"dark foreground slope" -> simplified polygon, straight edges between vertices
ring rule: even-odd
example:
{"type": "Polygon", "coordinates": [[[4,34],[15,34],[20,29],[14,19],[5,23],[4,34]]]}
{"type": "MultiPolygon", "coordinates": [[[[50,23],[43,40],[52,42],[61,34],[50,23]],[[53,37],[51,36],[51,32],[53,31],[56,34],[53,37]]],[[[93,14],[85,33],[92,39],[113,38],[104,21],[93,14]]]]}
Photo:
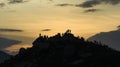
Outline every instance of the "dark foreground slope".
{"type": "Polygon", "coordinates": [[[62,35],[58,33],[58,34],[52,37],[42,36],[38,37],[33,43],[33,46],[30,48],[26,48],[28,49],[21,48],[18,54],[9,60],[0,65],[0,67],[46,67],[50,66],[55,67],[120,67],[120,52],[118,52],[106,46],[101,44],[102,43],[94,42],[95,43],[86,41],[85,42],[84,38],[76,37],[72,34],[71,35],[70,29],[63,34],[62,35]]]}
{"type": "Polygon", "coordinates": [[[11,56],[8,54],[2,51],[0,51],[0,63],[2,63],[6,60],[10,59],[11,56]]]}

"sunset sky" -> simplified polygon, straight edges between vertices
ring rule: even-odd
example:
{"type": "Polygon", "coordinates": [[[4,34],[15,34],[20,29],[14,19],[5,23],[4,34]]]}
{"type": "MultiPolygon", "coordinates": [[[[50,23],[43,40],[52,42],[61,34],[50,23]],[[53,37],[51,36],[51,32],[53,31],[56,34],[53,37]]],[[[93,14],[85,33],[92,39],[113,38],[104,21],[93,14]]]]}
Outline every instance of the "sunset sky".
{"type": "Polygon", "coordinates": [[[9,1],[7,0],[0,0],[0,28],[3,29],[8,29],[23,30],[23,32],[8,32],[0,31],[0,34],[14,35],[21,36],[36,37],[40,34],[38,33],[42,33],[42,35],[53,35],[59,32],[64,32],[68,29],[71,29],[73,33],[77,36],[82,36],[86,38],[86,39],[91,36],[100,32],[105,32],[113,30],[117,29],[116,28],[116,26],[120,25],[120,3],[119,5],[120,0],[116,0],[112,2],[111,0],[106,0],[108,1],[103,0],[103,2],[101,2],[98,0],[25,0],[23,3],[22,0],[18,3],[18,2],[9,3],[9,1]],[[88,3],[90,1],[95,1],[98,3],[92,4],[88,3]],[[88,4],[85,4],[86,1],[88,4]],[[80,6],[81,5],[83,6],[80,6]]]}
{"type": "MultiPolygon", "coordinates": [[[[8,4],[5,0],[1,0],[1,2],[5,3],[5,6],[0,8],[0,28],[18,29],[25,30],[24,33],[29,33],[29,35],[34,37],[38,35],[40,33],[51,35],[55,34],[57,32],[63,32],[68,29],[71,29],[74,34],[86,37],[88,37],[92,35],[93,34],[101,32],[108,31],[115,29],[118,24],[119,26],[120,21],[119,16],[120,18],[120,11],[119,13],[120,5],[101,4],[97,6],[89,8],[85,8],[73,6],[57,6],[57,4],[79,4],[83,3],[83,0],[29,0],[28,2],[18,3],[8,4]],[[99,11],[87,12],[83,12],[88,9],[99,9],[99,11]],[[44,29],[51,29],[51,31],[46,32],[40,31],[44,29]]],[[[24,35],[26,34],[22,34],[20,35],[24,35]]],[[[28,37],[28,34],[27,35],[28,37]]]]}

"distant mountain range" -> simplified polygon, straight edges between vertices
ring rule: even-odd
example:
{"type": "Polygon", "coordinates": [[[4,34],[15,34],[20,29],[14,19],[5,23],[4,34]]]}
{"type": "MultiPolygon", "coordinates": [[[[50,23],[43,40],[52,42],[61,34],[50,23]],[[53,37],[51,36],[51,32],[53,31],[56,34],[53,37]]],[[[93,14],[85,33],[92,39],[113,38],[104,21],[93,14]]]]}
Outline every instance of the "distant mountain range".
{"type": "Polygon", "coordinates": [[[0,63],[2,63],[6,60],[10,59],[10,57],[13,57],[8,54],[2,51],[0,51],[0,63]]]}
{"type": "Polygon", "coordinates": [[[21,43],[21,41],[14,40],[5,38],[0,37],[0,49],[3,49],[12,45],[21,43]]]}
{"type": "MultiPolygon", "coordinates": [[[[11,47],[15,45],[16,47],[18,44],[19,48],[21,46],[22,47],[23,46],[30,45],[30,47],[35,38],[23,36],[15,35],[10,35],[0,34],[0,49],[3,50],[6,48],[11,47]]],[[[8,54],[13,55],[19,52],[16,51],[12,52],[9,52],[5,50],[5,52],[10,53],[8,54]]],[[[17,48],[19,49],[18,46],[17,48]]],[[[12,51],[12,50],[11,49],[11,51],[12,51]]]]}
{"type": "Polygon", "coordinates": [[[94,41],[94,40],[102,43],[107,45],[112,48],[120,51],[120,30],[114,30],[116,31],[104,32],[100,33],[93,36],[87,39],[90,41],[94,41]]]}
{"type": "Polygon", "coordinates": [[[56,67],[120,67],[120,52],[112,49],[107,46],[100,43],[96,41],[95,42],[85,41],[84,38],[80,37],[75,37],[71,32],[71,30],[67,30],[65,33],[61,34],[59,33],[54,36],[50,37],[46,36],[41,36],[41,35],[33,42],[33,46],[27,49],[23,48],[20,49],[18,54],[13,57],[9,60],[5,61],[4,63],[0,64],[0,67],[49,67],[47,66],[56,67]]]}
{"type": "Polygon", "coordinates": [[[23,36],[15,35],[10,35],[0,34],[0,38],[4,38],[13,40],[20,41],[23,43],[31,44],[34,40],[35,38],[23,36]]]}

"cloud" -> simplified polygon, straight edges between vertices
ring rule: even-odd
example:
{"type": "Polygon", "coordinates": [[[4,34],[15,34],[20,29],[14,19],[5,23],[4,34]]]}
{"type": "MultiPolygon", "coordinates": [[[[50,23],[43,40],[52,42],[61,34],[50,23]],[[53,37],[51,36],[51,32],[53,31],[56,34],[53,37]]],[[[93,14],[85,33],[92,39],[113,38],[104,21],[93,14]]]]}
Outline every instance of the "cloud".
{"type": "Polygon", "coordinates": [[[8,0],[6,1],[2,0],[4,1],[0,2],[0,8],[7,6],[6,5],[19,3],[29,2],[29,0],[8,0]]]}
{"type": "Polygon", "coordinates": [[[9,3],[13,4],[16,3],[21,3],[28,2],[28,0],[9,0],[9,3]]]}
{"type": "Polygon", "coordinates": [[[0,7],[4,7],[5,5],[5,3],[0,3],[0,7]]]}
{"type": "Polygon", "coordinates": [[[50,0],[48,1],[52,1],[54,0],[50,0]]]}
{"type": "Polygon", "coordinates": [[[89,12],[93,13],[92,12],[100,11],[100,9],[88,9],[83,12],[85,13],[91,13],[89,12]]]}
{"type": "Polygon", "coordinates": [[[23,32],[23,30],[15,29],[10,29],[0,28],[0,32],[23,32]]]}
{"type": "Polygon", "coordinates": [[[42,29],[44,30],[40,30],[43,31],[51,31],[51,29],[42,29]]]}
{"type": "Polygon", "coordinates": [[[63,4],[58,4],[55,6],[75,6],[72,4],[65,3],[63,4]]]}
{"type": "Polygon", "coordinates": [[[77,7],[81,7],[86,8],[93,7],[100,4],[105,4],[116,5],[120,3],[120,0],[88,0],[86,1],[81,4],[76,5],[77,7]]]}

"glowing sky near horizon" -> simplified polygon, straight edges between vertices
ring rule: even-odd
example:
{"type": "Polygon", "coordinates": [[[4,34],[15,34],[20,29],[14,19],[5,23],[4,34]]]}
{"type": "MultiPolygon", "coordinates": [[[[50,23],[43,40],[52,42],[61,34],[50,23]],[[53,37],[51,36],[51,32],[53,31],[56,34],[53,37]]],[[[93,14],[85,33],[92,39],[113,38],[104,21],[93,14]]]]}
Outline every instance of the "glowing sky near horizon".
{"type": "MultiPolygon", "coordinates": [[[[53,1],[47,0],[29,0],[29,2],[12,4],[6,4],[6,6],[1,8],[0,9],[0,28],[8,28],[26,30],[22,33],[10,33],[8,34],[15,35],[19,35],[32,37],[36,37],[40,33],[48,35],[53,35],[58,32],[65,32],[65,30],[70,29],[71,29],[74,34],[77,35],[82,36],[86,38],[87,38],[97,33],[102,32],[113,30],[120,24],[120,18],[119,20],[120,14],[119,9],[120,11],[120,5],[110,6],[112,5],[99,5],[92,8],[102,9],[100,11],[96,12],[89,13],[85,13],[83,12],[86,8],[77,7],[73,6],[62,6],[64,7],[58,6],[54,6],[57,4],[67,3],[74,4],[79,4],[83,2],[83,0],[51,0],[53,1]],[[51,29],[51,31],[40,31],[44,29],[51,29]]],[[[0,2],[2,2],[6,3],[6,0],[1,0],[0,2]]],[[[7,34],[9,33],[0,32],[3,34],[7,34]]]]}

